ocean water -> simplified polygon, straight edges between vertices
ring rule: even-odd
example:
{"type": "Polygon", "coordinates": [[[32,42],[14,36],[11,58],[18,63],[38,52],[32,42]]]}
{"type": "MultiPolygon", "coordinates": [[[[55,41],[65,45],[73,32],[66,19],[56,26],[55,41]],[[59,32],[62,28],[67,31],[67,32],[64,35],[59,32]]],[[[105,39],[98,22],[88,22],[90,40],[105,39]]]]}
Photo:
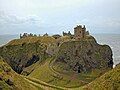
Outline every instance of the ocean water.
{"type": "Polygon", "coordinates": [[[113,56],[114,64],[115,65],[120,63],[120,34],[96,34],[94,35],[93,35],[96,39],[98,43],[103,45],[106,44],[110,46],[113,52],[113,56]]]}
{"type": "MultiPolygon", "coordinates": [[[[120,64],[120,34],[93,34],[93,35],[96,39],[98,43],[103,45],[106,44],[110,46],[113,52],[114,65],[118,64],[119,62],[120,64]]],[[[14,39],[18,39],[19,37],[19,35],[0,35],[0,46],[4,45],[10,41],[10,40],[14,39]]]]}
{"type": "Polygon", "coordinates": [[[9,42],[10,41],[14,39],[18,39],[19,37],[19,35],[0,35],[0,46],[2,46],[9,42]]]}

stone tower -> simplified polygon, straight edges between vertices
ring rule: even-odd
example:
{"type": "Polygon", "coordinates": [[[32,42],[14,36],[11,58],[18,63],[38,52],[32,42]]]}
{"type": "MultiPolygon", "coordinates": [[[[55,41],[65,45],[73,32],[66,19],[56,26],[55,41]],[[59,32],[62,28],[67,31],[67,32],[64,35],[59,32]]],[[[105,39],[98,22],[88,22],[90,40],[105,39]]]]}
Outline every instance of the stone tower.
{"type": "Polygon", "coordinates": [[[85,24],[82,28],[82,25],[78,25],[78,26],[74,28],[74,37],[77,41],[78,40],[85,38],[86,34],[86,29],[85,24]]]}

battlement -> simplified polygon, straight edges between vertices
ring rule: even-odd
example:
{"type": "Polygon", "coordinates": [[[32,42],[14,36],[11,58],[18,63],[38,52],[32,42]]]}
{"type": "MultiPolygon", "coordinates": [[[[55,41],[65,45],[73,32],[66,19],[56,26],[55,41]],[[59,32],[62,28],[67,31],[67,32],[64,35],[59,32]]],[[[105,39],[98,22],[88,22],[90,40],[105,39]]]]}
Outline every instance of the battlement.
{"type": "Polygon", "coordinates": [[[81,25],[76,25],[78,26],[73,29],[86,29],[84,24],[83,26],[81,25]]]}

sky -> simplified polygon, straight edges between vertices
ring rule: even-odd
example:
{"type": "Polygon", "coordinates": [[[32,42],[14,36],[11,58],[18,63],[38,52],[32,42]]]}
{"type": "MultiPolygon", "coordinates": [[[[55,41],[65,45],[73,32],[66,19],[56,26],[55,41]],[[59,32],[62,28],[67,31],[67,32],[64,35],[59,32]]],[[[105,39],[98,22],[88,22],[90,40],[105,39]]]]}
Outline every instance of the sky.
{"type": "Polygon", "coordinates": [[[71,31],[73,34],[74,30],[74,27],[77,25],[86,25],[87,30],[89,30],[91,34],[92,33],[111,33],[120,34],[120,9],[120,0],[0,0],[0,34],[12,34],[29,33],[43,34],[47,32],[49,34],[60,34],[64,31],[71,31]]]}

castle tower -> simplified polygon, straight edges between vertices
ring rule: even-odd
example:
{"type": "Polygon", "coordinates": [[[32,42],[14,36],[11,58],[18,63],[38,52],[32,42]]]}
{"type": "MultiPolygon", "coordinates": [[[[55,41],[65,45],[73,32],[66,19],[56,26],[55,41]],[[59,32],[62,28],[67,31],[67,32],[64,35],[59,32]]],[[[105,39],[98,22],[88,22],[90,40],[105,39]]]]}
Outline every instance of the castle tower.
{"type": "Polygon", "coordinates": [[[81,25],[78,25],[78,26],[74,28],[74,37],[77,41],[78,40],[85,38],[86,34],[86,28],[84,24],[83,28],[81,25]]]}

